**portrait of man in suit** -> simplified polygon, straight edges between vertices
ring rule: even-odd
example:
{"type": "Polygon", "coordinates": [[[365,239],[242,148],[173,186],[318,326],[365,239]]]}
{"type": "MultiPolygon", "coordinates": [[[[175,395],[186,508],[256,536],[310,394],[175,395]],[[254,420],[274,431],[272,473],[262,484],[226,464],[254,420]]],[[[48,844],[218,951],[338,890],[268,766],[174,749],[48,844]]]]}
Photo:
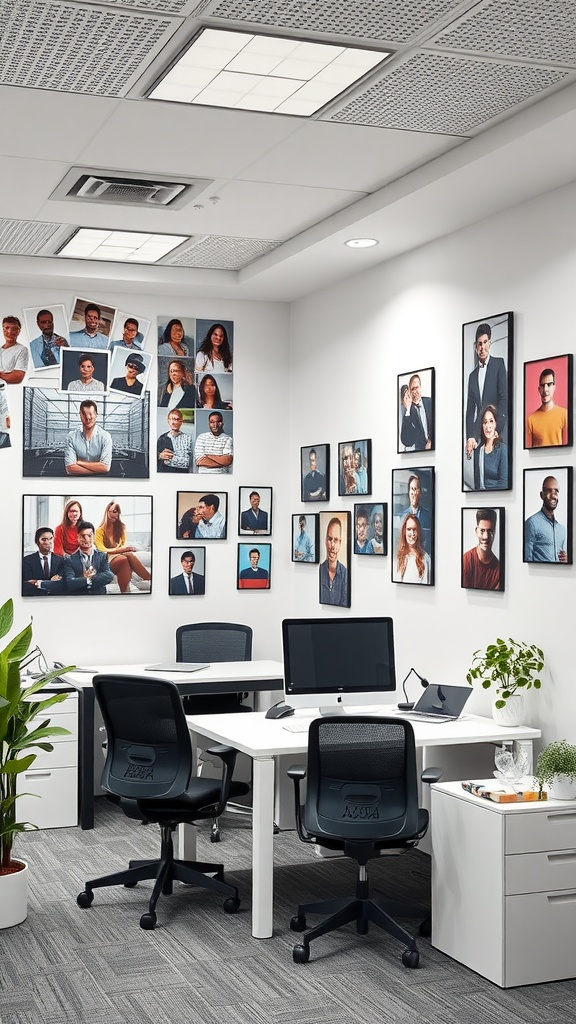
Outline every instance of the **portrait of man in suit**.
{"type": "Polygon", "coordinates": [[[186,550],[181,553],[181,572],[170,579],[169,593],[173,596],[196,596],[205,594],[205,575],[193,571],[196,561],[196,556],[193,550],[186,550]]]}
{"type": "Polygon", "coordinates": [[[260,507],[261,501],[261,496],[258,490],[252,490],[248,497],[250,508],[241,512],[240,521],[240,533],[263,534],[269,534],[269,514],[260,507]]]}
{"type": "Polygon", "coordinates": [[[69,594],[86,595],[106,595],[106,586],[112,582],[114,578],[113,573],[109,566],[108,555],[94,548],[94,539],[95,529],[93,523],[83,520],[78,526],[78,550],[63,561],[63,571],[67,590],[69,594]]]}
{"type": "Polygon", "coordinates": [[[410,375],[402,375],[398,377],[400,406],[399,415],[400,442],[398,451],[421,451],[434,449],[434,368],[415,372],[410,375]]]}
{"type": "Polygon", "coordinates": [[[36,530],[34,540],[38,551],[24,556],[22,566],[22,596],[38,597],[65,593],[65,587],[62,569],[65,558],[53,553],[54,533],[50,527],[41,527],[36,530]]]}
{"type": "Polygon", "coordinates": [[[463,389],[466,395],[464,411],[463,491],[477,489],[474,482],[474,452],[485,440],[482,428],[483,413],[488,407],[493,407],[496,415],[496,428],[495,437],[510,448],[511,400],[508,375],[512,357],[512,340],[513,318],[510,312],[481,321],[463,325],[463,389]],[[498,351],[501,355],[495,355],[493,351],[498,351]]]}

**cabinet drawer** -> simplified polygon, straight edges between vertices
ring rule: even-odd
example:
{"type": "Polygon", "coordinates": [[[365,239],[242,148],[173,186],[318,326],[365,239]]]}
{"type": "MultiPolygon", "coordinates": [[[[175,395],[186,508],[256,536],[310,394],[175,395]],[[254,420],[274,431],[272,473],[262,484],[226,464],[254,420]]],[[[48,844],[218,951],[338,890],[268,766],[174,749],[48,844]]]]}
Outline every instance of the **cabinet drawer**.
{"type": "Polygon", "coordinates": [[[505,901],[506,929],[506,958],[505,987],[539,983],[573,978],[576,973],[574,950],[576,943],[576,889],[571,891],[542,893],[507,897],[505,901]]]}
{"type": "MultiPolygon", "coordinates": [[[[49,708],[44,717],[42,714],[31,720],[27,727],[27,732],[32,732],[44,721],[50,717],[50,725],[68,730],[71,735],[50,737],[45,741],[56,745],[61,743],[70,741],[72,738],[77,744],[78,734],[78,715],[74,712],[51,717],[49,708]]],[[[31,749],[36,750],[36,748],[31,749]]]]}
{"type": "Polygon", "coordinates": [[[74,766],[54,769],[31,769],[18,777],[18,790],[24,793],[38,794],[35,796],[23,796],[19,798],[16,805],[18,821],[29,821],[41,828],[77,826],[78,817],[77,770],[74,766]]]}
{"type": "Polygon", "coordinates": [[[505,819],[505,854],[515,854],[576,849],[576,806],[570,801],[570,806],[565,808],[539,810],[530,810],[525,813],[506,814],[505,819]]]}
{"type": "Polygon", "coordinates": [[[576,849],[513,855],[505,857],[505,894],[510,895],[526,894],[568,889],[576,889],[576,849]]]}
{"type": "Polygon", "coordinates": [[[52,753],[38,749],[38,755],[29,770],[31,777],[35,770],[39,770],[68,767],[76,767],[78,762],[78,748],[76,739],[69,737],[63,737],[61,738],[54,738],[54,748],[52,753]]]}

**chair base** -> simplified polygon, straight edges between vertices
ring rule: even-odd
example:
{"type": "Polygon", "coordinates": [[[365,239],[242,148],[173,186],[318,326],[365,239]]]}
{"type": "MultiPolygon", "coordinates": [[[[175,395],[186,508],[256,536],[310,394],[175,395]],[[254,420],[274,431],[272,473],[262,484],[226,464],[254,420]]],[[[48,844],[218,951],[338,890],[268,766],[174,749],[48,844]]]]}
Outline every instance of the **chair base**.
{"type": "Polygon", "coordinates": [[[148,907],[148,912],[141,917],[140,924],[143,929],[154,929],[157,920],[155,909],[160,895],[172,895],[174,880],[220,893],[227,897],[223,905],[226,912],[235,913],[240,904],[236,887],[224,881],[223,865],[208,863],[176,860],[173,855],[172,830],[167,827],[162,827],[162,850],[160,859],[130,861],[128,869],[87,881],[83,892],[78,895],[77,904],[85,909],[93,903],[93,890],[100,887],[122,885],[129,888],[133,887],[140,881],[155,879],[148,907]]]}

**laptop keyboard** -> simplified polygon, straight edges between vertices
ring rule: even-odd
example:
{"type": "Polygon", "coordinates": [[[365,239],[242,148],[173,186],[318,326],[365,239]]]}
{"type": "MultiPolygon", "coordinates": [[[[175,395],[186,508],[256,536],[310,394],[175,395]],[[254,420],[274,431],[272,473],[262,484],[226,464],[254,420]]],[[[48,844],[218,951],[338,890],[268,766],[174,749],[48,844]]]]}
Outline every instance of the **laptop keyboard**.
{"type": "Polygon", "coordinates": [[[404,713],[401,717],[414,721],[434,722],[434,723],[450,721],[455,721],[458,719],[454,716],[446,715],[438,715],[423,713],[404,713]]]}

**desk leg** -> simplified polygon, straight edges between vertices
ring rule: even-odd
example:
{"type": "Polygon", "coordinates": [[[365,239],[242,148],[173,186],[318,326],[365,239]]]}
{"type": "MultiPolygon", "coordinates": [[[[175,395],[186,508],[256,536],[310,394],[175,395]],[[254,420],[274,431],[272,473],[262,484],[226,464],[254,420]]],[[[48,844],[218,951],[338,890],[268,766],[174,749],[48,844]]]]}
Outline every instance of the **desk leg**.
{"type": "Polygon", "coordinates": [[[253,765],[253,839],[252,862],[252,935],[257,938],[268,938],[273,936],[273,835],[274,809],[274,782],[275,762],[273,756],[264,758],[254,758],[253,765]]]}
{"type": "Polygon", "coordinates": [[[77,687],[79,699],[79,769],[79,823],[82,830],[94,828],[94,704],[95,700],[93,687],[77,687]]]}

